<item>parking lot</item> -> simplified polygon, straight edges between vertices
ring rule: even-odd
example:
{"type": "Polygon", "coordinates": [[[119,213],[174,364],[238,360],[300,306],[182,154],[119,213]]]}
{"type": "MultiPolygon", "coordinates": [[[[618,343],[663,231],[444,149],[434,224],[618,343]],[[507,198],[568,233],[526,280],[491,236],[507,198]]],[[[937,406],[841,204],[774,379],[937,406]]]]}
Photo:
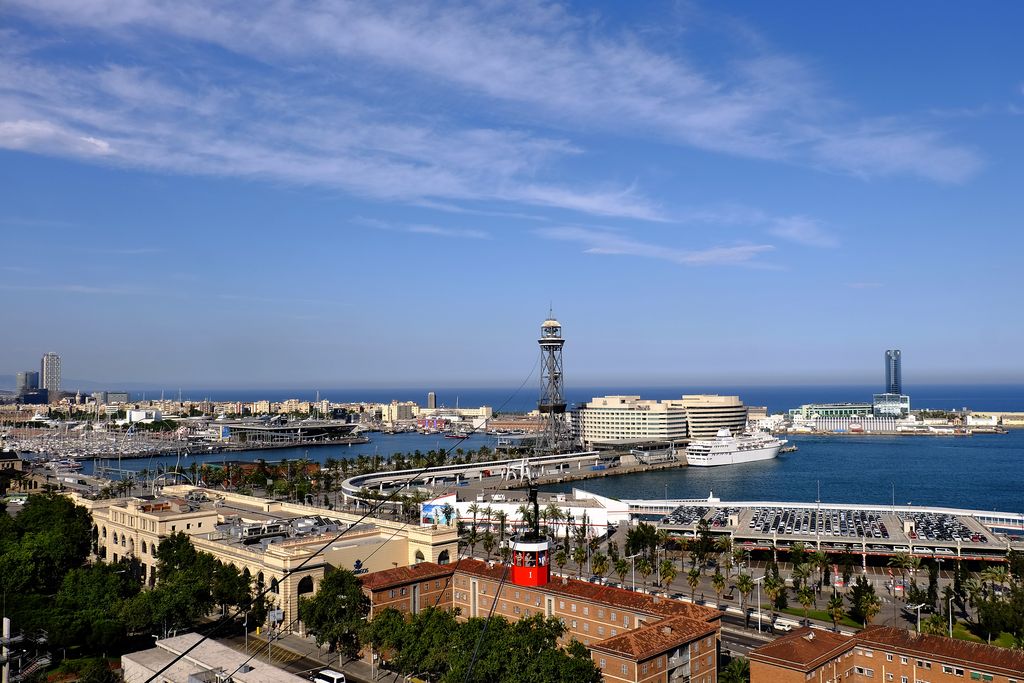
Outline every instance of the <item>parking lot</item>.
{"type": "Polygon", "coordinates": [[[987,557],[1000,552],[1004,545],[979,522],[971,517],[933,511],[913,511],[831,505],[813,506],[789,506],[719,507],[699,505],[680,505],[659,520],[659,524],[688,536],[694,533],[700,520],[706,520],[713,534],[730,533],[738,543],[762,547],[788,548],[797,542],[835,552],[847,551],[886,555],[901,553],[937,557],[952,557],[959,553],[965,557],[987,557]]]}

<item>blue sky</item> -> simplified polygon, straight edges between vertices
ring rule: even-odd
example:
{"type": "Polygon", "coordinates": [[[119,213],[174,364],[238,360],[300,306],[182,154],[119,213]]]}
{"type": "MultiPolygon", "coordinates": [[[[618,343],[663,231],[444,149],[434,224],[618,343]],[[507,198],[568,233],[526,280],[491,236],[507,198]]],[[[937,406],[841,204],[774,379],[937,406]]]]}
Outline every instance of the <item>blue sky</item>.
{"type": "Polygon", "coordinates": [[[700,3],[411,3],[11,0],[0,9],[0,291],[5,311],[0,375],[34,366],[48,349],[63,354],[65,377],[192,386],[484,385],[518,383],[532,370],[537,329],[551,304],[566,328],[566,380],[582,384],[879,382],[883,348],[902,347],[907,381],[1024,382],[1019,356],[1024,148],[1024,48],[1019,38],[1024,8],[1012,2],[976,7],[950,2],[922,4],[700,3]]]}

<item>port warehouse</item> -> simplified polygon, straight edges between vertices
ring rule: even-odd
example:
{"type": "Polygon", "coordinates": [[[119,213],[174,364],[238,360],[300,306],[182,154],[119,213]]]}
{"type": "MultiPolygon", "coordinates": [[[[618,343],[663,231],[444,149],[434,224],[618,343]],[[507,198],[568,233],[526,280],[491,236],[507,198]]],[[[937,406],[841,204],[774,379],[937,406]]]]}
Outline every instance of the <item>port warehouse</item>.
{"type": "Polygon", "coordinates": [[[695,500],[623,500],[633,514],[686,538],[695,535],[700,522],[705,519],[713,536],[731,536],[735,544],[752,551],[787,550],[800,541],[808,550],[886,557],[901,553],[936,559],[1002,561],[1009,550],[1024,550],[1024,515],[1017,513],[973,510],[941,507],[762,501],[727,502],[710,498],[695,500]],[[869,519],[885,528],[888,533],[876,535],[869,525],[864,533],[857,534],[854,517],[869,519]],[[846,520],[847,533],[821,528],[835,519],[846,520]],[[771,520],[788,520],[781,529],[771,520]],[[764,532],[764,522],[757,524],[758,520],[768,520],[769,530],[764,532]]]}

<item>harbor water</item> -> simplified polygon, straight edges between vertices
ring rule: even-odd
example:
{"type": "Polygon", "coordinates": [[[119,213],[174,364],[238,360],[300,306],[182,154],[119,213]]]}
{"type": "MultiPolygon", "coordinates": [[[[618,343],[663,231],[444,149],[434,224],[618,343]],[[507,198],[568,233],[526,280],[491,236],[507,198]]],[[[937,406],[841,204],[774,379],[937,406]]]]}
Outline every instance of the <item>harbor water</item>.
{"type": "MultiPolygon", "coordinates": [[[[769,461],[710,468],[686,468],[599,478],[562,485],[544,486],[545,490],[569,490],[574,487],[617,498],[704,498],[711,493],[724,500],[770,500],[809,502],[817,499],[819,485],[822,502],[834,502],[892,504],[913,504],[1017,512],[1024,512],[1024,430],[1011,430],[1008,434],[961,437],[907,436],[792,436],[788,439],[800,449],[769,461]]],[[[374,432],[368,444],[244,451],[205,455],[171,456],[122,462],[123,466],[133,469],[180,466],[186,470],[193,464],[264,460],[269,463],[304,458],[321,463],[329,458],[340,459],[446,449],[495,448],[496,438],[475,434],[463,441],[413,433],[391,435],[374,432]]],[[[91,473],[93,463],[87,463],[85,473],[91,473]]]]}

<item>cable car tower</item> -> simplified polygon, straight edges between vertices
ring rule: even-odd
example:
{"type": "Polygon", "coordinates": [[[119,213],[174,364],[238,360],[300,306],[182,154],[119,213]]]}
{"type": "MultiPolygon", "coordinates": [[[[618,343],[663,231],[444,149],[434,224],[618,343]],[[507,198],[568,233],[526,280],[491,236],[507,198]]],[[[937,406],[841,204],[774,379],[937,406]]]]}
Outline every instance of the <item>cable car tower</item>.
{"type": "Polygon", "coordinates": [[[562,348],[565,342],[562,336],[561,326],[549,310],[549,316],[542,324],[539,342],[541,357],[541,387],[538,410],[543,420],[542,431],[537,441],[537,450],[544,452],[558,452],[568,447],[571,442],[570,430],[566,419],[566,402],[564,397],[562,348]]]}

